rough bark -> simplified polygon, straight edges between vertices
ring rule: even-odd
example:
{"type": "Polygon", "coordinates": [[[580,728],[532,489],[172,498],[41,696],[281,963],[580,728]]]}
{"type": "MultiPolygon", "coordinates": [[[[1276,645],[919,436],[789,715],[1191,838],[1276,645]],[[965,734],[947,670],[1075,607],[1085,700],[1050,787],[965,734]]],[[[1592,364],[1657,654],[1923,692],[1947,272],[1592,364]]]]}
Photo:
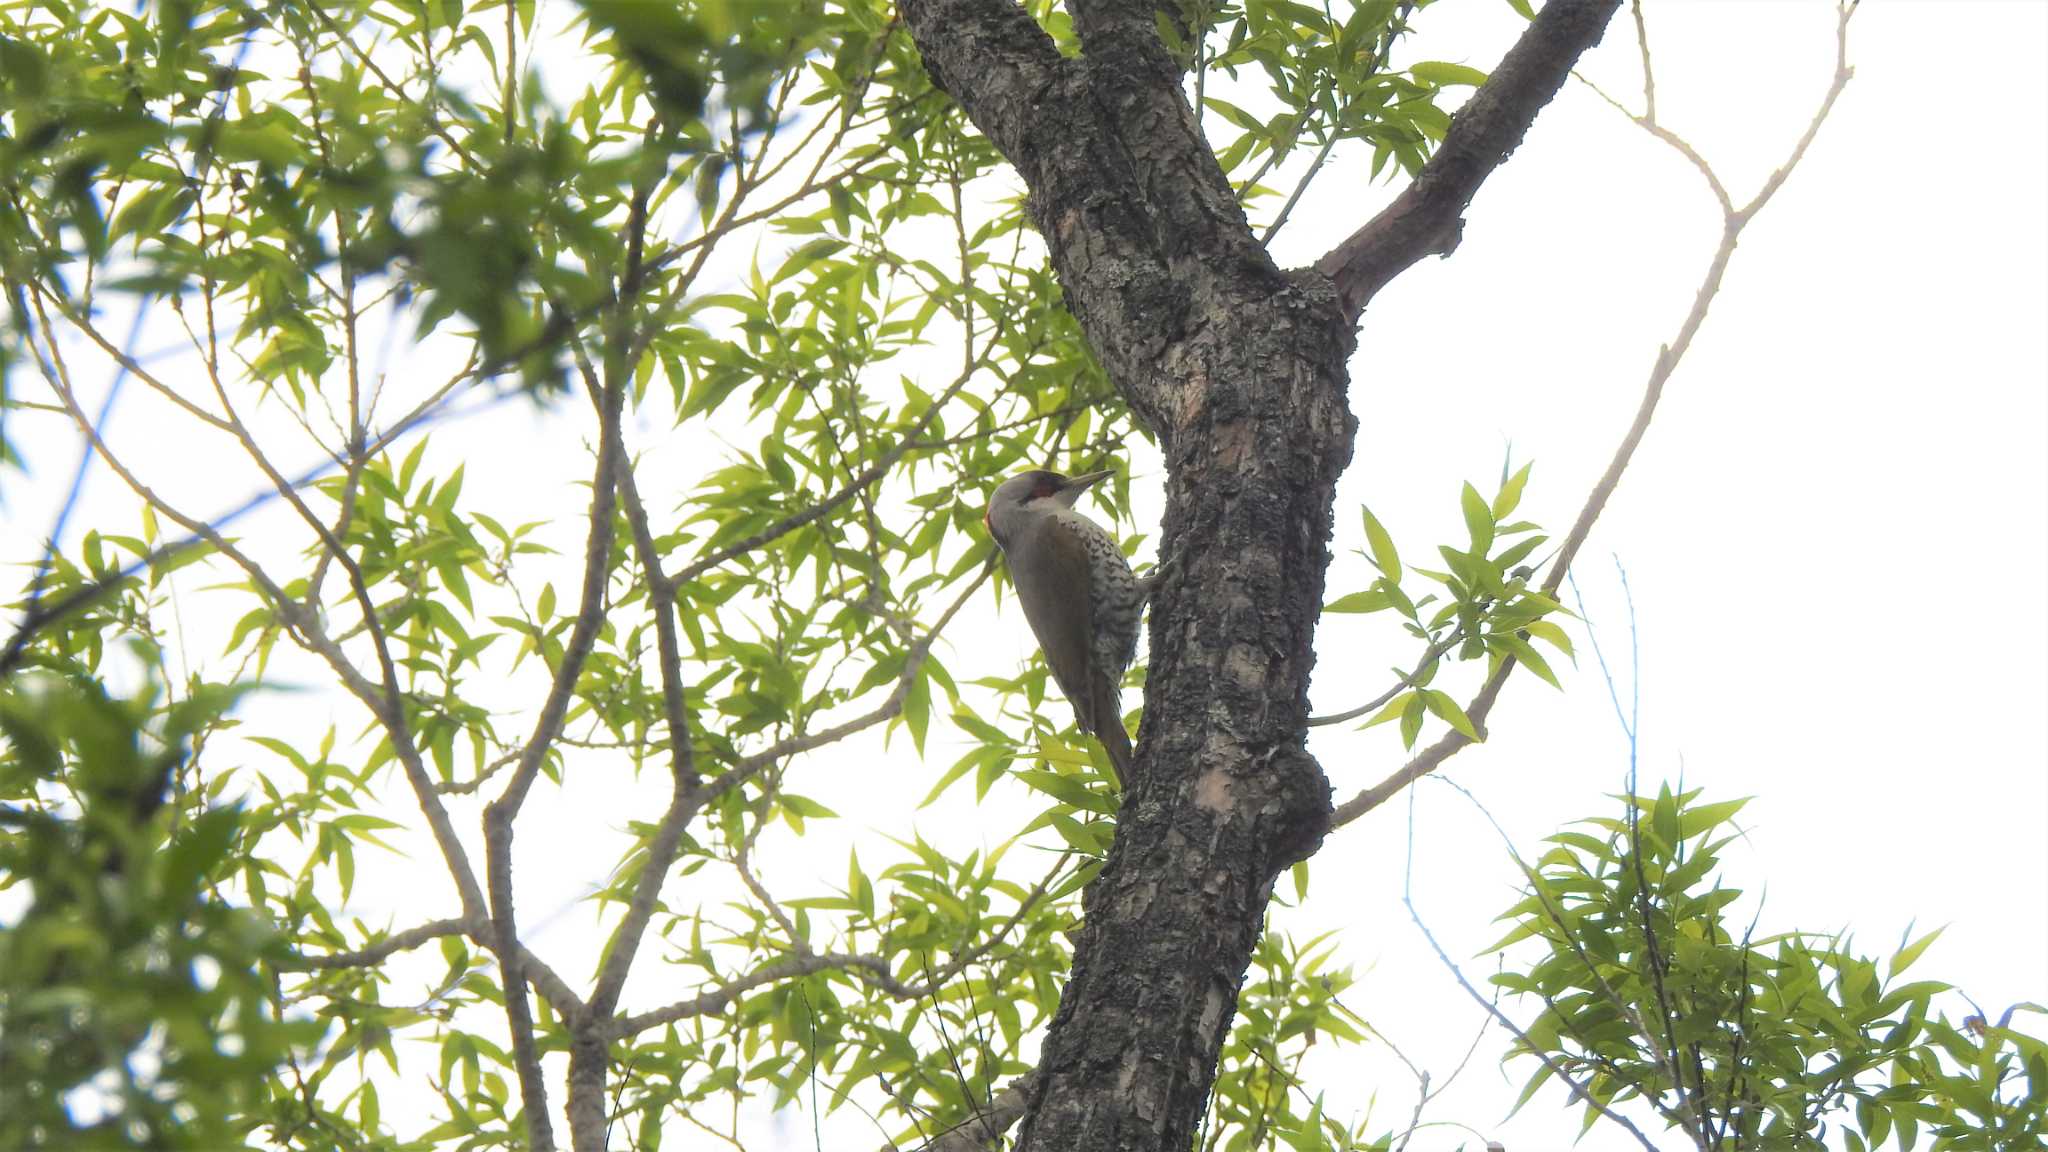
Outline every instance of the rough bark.
{"type": "MultiPolygon", "coordinates": [[[[1303,746],[1314,628],[1321,612],[1337,478],[1350,460],[1356,427],[1346,396],[1357,306],[1326,270],[1281,271],[1256,240],[1182,93],[1179,72],[1153,33],[1151,0],[1068,0],[1084,54],[1067,60],[1014,0],[903,0],[902,11],[932,76],[1020,171],[1071,309],[1129,405],[1160,439],[1169,466],[1162,551],[1173,562],[1152,604],[1151,663],[1137,759],[1106,866],[1088,893],[1070,981],[1047,1037],[1017,1147],[1042,1150],[1187,1149],[1194,1137],[1276,876],[1318,846],[1330,818],[1330,785],[1303,746]]],[[[1463,147],[1429,192],[1383,221],[1372,267],[1380,283],[1439,244],[1404,230],[1443,231],[1600,32],[1619,0],[1553,0],[1517,49],[1527,59],[1490,122],[1511,128],[1477,135],[1481,153],[1463,147]]]]}

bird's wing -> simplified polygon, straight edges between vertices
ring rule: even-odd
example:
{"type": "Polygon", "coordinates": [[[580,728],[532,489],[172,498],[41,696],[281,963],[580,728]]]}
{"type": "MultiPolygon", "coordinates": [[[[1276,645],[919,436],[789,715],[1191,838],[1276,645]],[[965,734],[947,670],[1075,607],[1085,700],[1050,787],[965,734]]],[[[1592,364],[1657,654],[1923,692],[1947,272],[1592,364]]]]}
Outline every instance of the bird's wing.
{"type": "Polygon", "coordinates": [[[1090,564],[1085,544],[1074,530],[1053,517],[1042,517],[1027,530],[1031,537],[1015,542],[1019,552],[1028,551],[1042,567],[1037,579],[1016,582],[1019,601],[1061,690],[1073,706],[1083,729],[1094,730],[1094,697],[1087,682],[1092,660],[1092,623],[1087,590],[1090,585],[1090,564]]]}

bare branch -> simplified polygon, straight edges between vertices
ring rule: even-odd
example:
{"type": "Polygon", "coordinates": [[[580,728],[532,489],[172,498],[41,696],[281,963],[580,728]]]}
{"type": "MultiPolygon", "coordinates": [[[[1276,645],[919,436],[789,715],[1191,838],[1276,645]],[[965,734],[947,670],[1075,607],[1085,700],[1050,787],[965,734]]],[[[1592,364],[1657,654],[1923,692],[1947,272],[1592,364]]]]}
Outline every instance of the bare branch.
{"type": "Polygon", "coordinates": [[[504,997],[531,1146],[540,1152],[553,1148],[553,1135],[522,970],[512,883],[512,847],[516,817],[563,722],[574,686],[601,628],[613,537],[614,478],[620,451],[623,381],[604,390],[599,408],[599,431],[580,606],[552,684],[512,778],[500,796],[485,807],[484,828],[494,950],[507,974],[504,997]]]}
{"type": "Polygon", "coordinates": [[[612,1038],[627,1037],[685,1019],[721,1013],[737,997],[758,987],[819,972],[853,969],[886,970],[886,961],[878,955],[864,954],[817,953],[790,957],[772,961],[753,971],[692,998],[644,1013],[615,1018],[604,1030],[612,1038]]]}
{"type": "MultiPolygon", "coordinates": [[[[664,716],[669,732],[672,796],[643,861],[627,913],[613,936],[591,998],[593,1017],[608,1017],[615,1006],[658,900],[660,889],[680,849],[683,832],[698,809],[699,781],[685,708],[673,581],[663,573],[658,549],[630,467],[622,452],[614,459],[616,481],[633,537],[636,552],[649,586],[656,626],[664,716]]],[[[579,361],[591,386],[596,381],[579,349],[579,361]]]]}
{"type": "MultiPolygon", "coordinates": [[[[195,540],[205,542],[240,568],[277,615],[280,622],[303,647],[322,656],[345,686],[375,713],[381,705],[377,690],[319,628],[313,614],[286,593],[263,569],[211,525],[180,512],[146,484],[117,457],[113,455],[75,397],[60,350],[48,336],[50,327],[42,306],[43,295],[39,286],[33,298],[40,327],[48,344],[48,358],[36,357],[48,383],[91,447],[117,477],[149,507],[181,527],[195,540]]],[[[6,653],[9,663],[17,656],[34,632],[72,607],[68,600],[21,624],[6,653]]],[[[78,593],[80,604],[92,593],[90,589],[78,593]]],[[[159,551],[166,556],[177,550],[168,547],[159,551]]]]}
{"type": "MultiPolygon", "coordinates": [[[[1660,348],[1634,419],[1565,538],[1541,591],[1554,597],[1646,433],[1669,377],[1692,343],[1721,285],[1742,230],[1782,183],[1807,150],[1854,71],[1847,64],[1847,25],[1856,5],[1849,3],[1839,8],[1836,72],[1822,103],[1785,164],[1775,171],[1755,198],[1741,209],[1725,210],[1722,236],[1690,309],[1670,344],[1660,348]]],[[[1374,809],[1474,741],[1455,730],[1446,733],[1393,774],[1334,809],[1331,827],[1341,826],[1374,809]]],[[[1508,657],[1491,674],[1465,711],[1483,738],[1486,718],[1517,662],[1508,657]]],[[[1710,175],[1710,179],[1724,205],[1730,203],[1710,175]]]]}
{"type": "Polygon", "coordinates": [[[1631,1134],[1649,1152],[1657,1152],[1656,1147],[1640,1129],[1625,1117],[1612,1111],[1593,1096],[1587,1087],[1575,1080],[1547,1053],[1533,1043],[1528,1035],[1494,1003],[1479,993],[1459,967],[1448,955],[1421,918],[1412,898],[1412,858],[1413,832],[1411,811],[1411,825],[1409,831],[1410,857],[1404,885],[1403,902],[1412,920],[1443,964],[1472,999],[1514,1036],[1524,1050],[1537,1057],[1552,1074],[1568,1086],[1574,1099],[1590,1106],[1631,1134]]]}
{"type": "Polygon", "coordinates": [[[1848,62],[1847,37],[1849,23],[1860,0],[1847,0],[1838,6],[1836,71],[1820,107],[1793,149],[1786,162],[1774,171],[1754,198],[1737,212],[1744,223],[1764,206],[1782,185],[1793,169],[1802,159],[1855,72],[1848,62]]]}
{"type": "Polygon", "coordinates": [[[44,299],[69,323],[130,374],[186,412],[204,423],[221,431],[233,431],[225,419],[203,408],[157,377],[131,355],[107,339],[91,321],[89,316],[81,314],[61,296],[47,292],[37,283],[35,290],[39,298],[44,299]]]}
{"type": "Polygon", "coordinates": [[[501,755],[490,762],[469,779],[436,784],[435,791],[443,795],[465,795],[475,793],[489,780],[505,768],[517,762],[523,750],[516,748],[501,755]]]}
{"type": "Polygon", "coordinates": [[[1315,267],[1334,281],[1347,315],[1355,321],[1373,295],[1399,273],[1429,254],[1448,255],[1459,244],[1463,213],[1482,184],[1523,139],[1539,110],[1553,98],[1579,57],[1599,42],[1619,0],[1551,0],[1453,121],[1441,145],[1410,186],[1385,209],[1318,261],[1315,267]]]}
{"type": "Polygon", "coordinates": [[[1359,706],[1341,713],[1311,717],[1306,723],[1312,727],[1338,724],[1364,716],[1383,706],[1420,676],[1431,663],[1446,654],[1463,640],[1461,635],[1454,633],[1451,637],[1430,645],[1411,672],[1381,694],[1359,706]]]}
{"type": "MultiPolygon", "coordinates": [[[[481,890],[410,733],[397,668],[362,571],[341,540],[306,504],[295,485],[273,465],[241,420],[212,360],[208,359],[207,371],[225,416],[227,428],[277,492],[314,531],[326,552],[344,569],[376,654],[381,678],[381,699],[349,664],[353,690],[385,728],[418,803],[428,821],[468,916],[480,916],[484,910],[481,890]]],[[[302,633],[312,635],[312,606],[300,606],[278,590],[274,593],[281,615],[288,607],[300,617],[302,633]]],[[[207,296],[209,336],[213,329],[211,291],[207,296]]],[[[210,542],[221,539],[209,526],[210,542]]],[[[330,664],[341,657],[336,647],[330,664]]],[[[38,301],[45,293],[38,287],[38,301]]]]}
{"type": "Polygon", "coordinates": [[[751,853],[761,831],[768,824],[769,809],[775,794],[773,783],[775,777],[771,774],[769,787],[764,789],[754,824],[748,828],[734,847],[731,863],[742,882],[784,934],[793,950],[799,955],[809,955],[813,951],[781,904],[757,877],[751,863],[751,853]]]}
{"type": "Polygon", "coordinates": [[[416,948],[436,939],[467,934],[473,925],[461,916],[433,921],[389,936],[358,950],[317,955],[300,955],[292,958],[288,967],[301,970],[331,970],[370,967],[396,953],[416,948]]]}
{"type": "Polygon", "coordinates": [[[1631,11],[1636,31],[1642,66],[1645,107],[1644,120],[1649,126],[1657,123],[1654,77],[1646,26],[1642,8],[1641,0],[1631,0],[1631,11]]]}

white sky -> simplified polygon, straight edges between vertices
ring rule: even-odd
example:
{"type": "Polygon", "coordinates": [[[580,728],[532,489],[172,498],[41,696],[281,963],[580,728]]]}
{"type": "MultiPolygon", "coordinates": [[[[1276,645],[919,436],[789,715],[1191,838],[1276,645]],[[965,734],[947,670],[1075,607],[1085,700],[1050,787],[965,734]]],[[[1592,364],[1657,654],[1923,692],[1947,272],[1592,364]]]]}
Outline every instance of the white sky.
{"type": "MultiPolygon", "coordinates": [[[[1864,951],[1888,954],[1910,922],[1951,926],[1914,975],[1952,980],[1993,1013],[2048,991],[2048,756],[2042,710],[2048,695],[2048,468],[2044,317],[2048,317],[2048,91],[2042,80],[2048,6],[1868,3],[1850,27],[1853,80],[1803,164],[1744,235],[1722,293],[1577,567],[1592,622],[1626,677],[1627,622],[1611,555],[1626,566],[1640,628],[1643,780],[1683,779],[1717,797],[1756,796],[1741,818],[1751,835],[1725,854],[1729,885],[1768,892],[1761,930],[1854,928],[1864,951]]],[[[1566,525],[1631,417],[1656,349],[1677,330],[1716,239],[1719,211],[1687,163],[1574,83],[1474,202],[1460,252],[1412,270],[1375,301],[1364,323],[1352,397],[1365,427],[1339,503],[1370,502],[1398,539],[1457,539],[1456,483],[1497,476],[1504,441],[1538,464],[1523,508],[1542,524],[1566,525]]],[[[1661,119],[1706,154],[1739,204],[1787,154],[1831,77],[1833,12],[1826,4],[1692,2],[1649,8],[1661,119]]],[[[1395,803],[1346,830],[1316,864],[1352,906],[1313,901],[1303,920],[1345,925],[1352,954],[1371,965],[1365,1014],[1440,1078],[1467,1043],[1476,1011],[1427,952],[1398,902],[1406,807],[1395,803]]],[[[1589,657],[1561,695],[1529,678],[1510,684],[1486,745],[1450,762],[1527,853],[1563,822],[1594,813],[1623,780],[1627,748],[1589,657]]],[[[1455,958],[1487,946],[1517,878],[1483,817],[1448,787],[1416,793],[1416,897],[1422,913],[1455,958]]],[[[1486,1125],[1507,1085],[1491,1065],[1476,1065],[1431,1116],[1462,1118],[1518,1149],[1564,1145],[1577,1123],[1535,1103],[1502,1129],[1486,1125]]],[[[1514,32],[1481,4],[1432,7],[1413,50],[1486,66],[1514,32]],[[1460,48],[1428,47],[1439,30],[1460,48]]],[[[1376,780],[1398,759],[1380,730],[1313,741],[1334,781],[1376,780]]],[[[1641,107],[1634,37],[1624,14],[1582,69],[1609,92],[1641,107]]],[[[1334,180],[1282,259],[1297,263],[1355,212],[1334,180]]],[[[1327,656],[1314,697],[1327,710],[1378,690],[1340,693],[1327,656]]],[[[1362,561],[1339,558],[1331,590],[1359,586],[1362,561]]],[[[1325,624],[1320,650],[1340,653],[1344,625],[1325,624]]],[[[1617,1147],[1626,1136],[1595,1132],[1586,1147],[1617,1147]]]]}
{"type": "MultiPolygon", "coordinates": [[[[1579,564],[1590,616],[1627,691],[1629,632],[1614,562],[1626,565],[1639,629],[1644,787],[1681,777],[1718,799],[1751,794],[1746,839],[1725,851],[1726,883],[1766,896],[1761,930],[1854,928],[1860,950],[1888,955],[1909,923],[1950,927],[1914,975],[1951,980],[1994,1014],[2018,1000],[2048,1001],[2048,409],[2048,6],[2016,0],[1934,3],[1870,0],[1851,26],[1854,79],[1803,165],[1745,234],[1721,295],[1579,564]]],[[[1362,434],[1340,496],[1332,596],[1364,585],[1356,505],[1367,501],[1411,554],[1462,537],[1455,492],[1467,478],[1489,491],[1507,445],[1537,464],[1522,513],[1562,532],[1630,419],[1652,360],[1688,307],[1720,226],[1714,202],[1686,162],[1573,83],[1473,204],[1459,253],[1410,270],[1371,305],[1351,386],[1362,434]]],[[[1738,202],[1746,201],[1803,129],[1832,73],[1834,12],[1827,4],[1690,0],[1649,9],[1661,119],[1707,155],[1738,202]]],[[[1315,862],[1309,904],[1280,918],[1300,938],[1334,927],[1361,980],[1347,1001],[1441,1083],[1469,1045],[1481,1016],[1422,943],[1400,902],[1409,805],[1398,800],[1336,834],[1315,862]]],[[[1564,694],[1517,675],[1492,719],[1493,740],[1449,763],[1526,853],[1571,819],[1612,813],[1628,751],[1585,645],[1564,694]]],[[[770,886],[814,890],[841,882],[851,844],[871,870],[891,858],[883,835],[922,834],[957,851],[996,842],[1015,822],[998,798],[907,813],[961,746],[940,724],[921,767],[905,742],[844,748],[808,764],[791,784],[845,816],[761,848],[770,886]]],[[[575,980],[594,948],[581,911],[539,922],[603,878],[616,853],[603,832],[644,815],[653,787],[612,779],[528,807],[520,844],[550,858],[521,872],[521,903],[539,951],[575,980]]],[[[1415,896],[1431,928],[1476,980],[1520,880],[1486,819],[1453,790],[1427,782],[1415,792],[1415,896]]],[[[468,460],[470,493],[519,490],[583,428],[514,404],[435,432],[428,461],[468,460]]],[[[1516,1151],[1567,1147],[1579,1122],[1555,1087],[1502,1124],[1529,1066],[1499,1070],[1497,1033],[1425,1118],[1461,1122],[1516,1151]]],[[[1392,194],[1365,184],[1365,158],[1340,152],[1275,245],[1282,264],[1305,264],[1392,194]]],[[[53,423],[18,420],[33,475],[7,479],[0,559],[29,559],[77,450],[53,423]]],[[[1355,617],[1325,622],[1314,699],[1322,712],[1377,694],[1411,651],[1355,617]]],[[[1375,1131],[1404,1122],[1414,1083],[1383,1051],[1323,1048],[1311,1073],[1337,1117],[1377,1104],[1375,1131]]],[[[1425,13],[1403,56],[1491,66],[1520,28],[1504,3],[1448,0],[1425,13]]],[[[427,850],[407,862],[365,855],[352,914],[401,926],[452,911],[427,850]]],[[[1031,650],[1021,619],[982,603],[955,624],[947,660],[957,678],[1011,673],[1031,650]]],[[[216,508],[252,490],[124,409],[114,437],[216,508]]],[[[1319,728],[1311,740],[1342,800],[1400,764],[1391,725],[1363,733],[1319,728]]],[[[1583,70],[1633,106],[1642,98],[1632,29],[1623,15],[1583,70]]],[[[106,473],[96,472],[76,524],[124,530],[134,513],[106,473]]],[[[661,1003],[665,975],[654,962],[637,969],[628,1007],[661,1003]]],[[[359,723],[350,710],[304,699],[275,705],[314,722],[359,723]]],[[[1141,531],[1158,511],[1156,460],[1138,462],[1141,531]]],[[[656,462],[679,473],[706,465],[699,443],[656,462]]],[[[873,1130],[854,1122],[826,1147],[872,1147],[873,1130]]],[[[1433,1128],[1410,1147],[1449,1148],[1471,1133],[1433,1128]]],[[[1580,1147],[1619,1148],[1625,1137],[1598,1128],[1580,1147]]],[[[804,1121],[785,1128],[787,1147],[812,1146],[804,1121]]]]}

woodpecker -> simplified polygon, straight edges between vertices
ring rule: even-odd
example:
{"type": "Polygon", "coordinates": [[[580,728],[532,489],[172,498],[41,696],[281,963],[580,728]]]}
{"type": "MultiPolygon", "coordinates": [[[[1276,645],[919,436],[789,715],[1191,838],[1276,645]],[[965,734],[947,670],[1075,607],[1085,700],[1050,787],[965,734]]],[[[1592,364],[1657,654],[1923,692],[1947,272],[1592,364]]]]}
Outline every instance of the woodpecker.
{"type": "Polygon", "coordinates": [[[1070,478],[1050,471],[1035,470],[1009,478],[994,491],[984,522],[1005,556],[1022,608],[1057,683],[1073,707],[1079,727],[1097,737],[1107,753],[1121,788],[1129,783],[1132,746],[1122,721],[1120,683],[1135,654],[1140,618],[1150,590],[1148,582],[1135,576],[1111,533],[1072,508],[1084,490],[1113,474],[1107,470],[1070,478]]]}

